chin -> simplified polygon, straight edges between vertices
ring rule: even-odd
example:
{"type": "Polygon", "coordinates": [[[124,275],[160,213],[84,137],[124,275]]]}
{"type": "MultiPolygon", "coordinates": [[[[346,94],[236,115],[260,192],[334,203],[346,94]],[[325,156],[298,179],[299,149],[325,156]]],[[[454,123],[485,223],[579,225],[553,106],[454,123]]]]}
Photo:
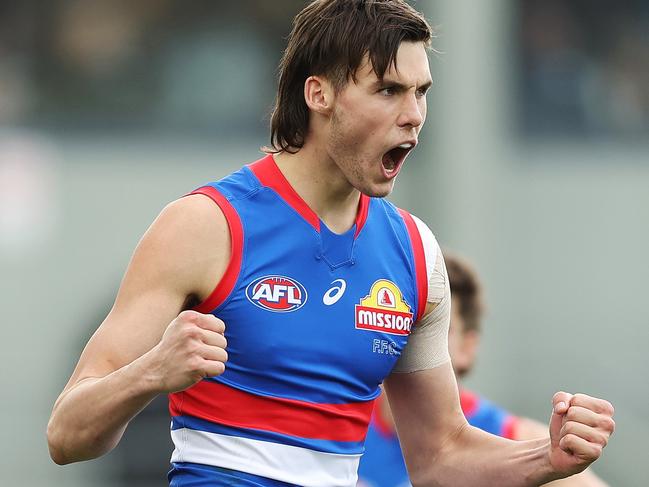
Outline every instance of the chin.
{"type": "Polygon", "coordinates": [[[357,188],[359,191],[367,196],[375,198],[383,198],[389,195],[392,191],[392,187],[386,189],[382,188],[372,187],[374,188],[357,188]]]}
{"type": "Polygon", "coordinates": [[[394,180],[387,183],[374,185],[369,191],[363,193],[368,196],[380,198],[387,197],[392,191],[394,187],[394,180]]]}

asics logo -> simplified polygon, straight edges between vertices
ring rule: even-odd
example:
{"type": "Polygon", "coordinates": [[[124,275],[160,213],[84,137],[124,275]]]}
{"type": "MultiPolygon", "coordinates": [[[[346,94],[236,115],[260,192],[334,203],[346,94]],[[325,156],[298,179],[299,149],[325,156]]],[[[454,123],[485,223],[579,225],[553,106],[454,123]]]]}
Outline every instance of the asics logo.
{"type": "Polygon", "coordinates": [[[329,306],[334,304],[341,298],[344,293],[346,289],[346,284],[345,280],[341,279],[337,279],[330,283],[334,286],[327,290],[323,297],[323,303],[329,306]]]}

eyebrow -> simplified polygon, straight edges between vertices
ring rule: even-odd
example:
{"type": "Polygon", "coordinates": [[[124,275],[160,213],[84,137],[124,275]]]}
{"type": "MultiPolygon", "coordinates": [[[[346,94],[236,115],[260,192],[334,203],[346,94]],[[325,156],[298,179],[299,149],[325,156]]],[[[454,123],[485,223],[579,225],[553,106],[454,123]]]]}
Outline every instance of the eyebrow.
{"type": "MultiPolygon", "coordinates": [[[[395,88],[399,91],[408,91],[409,86],[403,83],[387,78],[382,78],[374,82],[374,87],[377,89],[386,85],[388,85],[395,88]]],[[[418,89],[426,91],[432,86],[432,80],[428,80],[428,81],[419,86],[418,89]]]]}

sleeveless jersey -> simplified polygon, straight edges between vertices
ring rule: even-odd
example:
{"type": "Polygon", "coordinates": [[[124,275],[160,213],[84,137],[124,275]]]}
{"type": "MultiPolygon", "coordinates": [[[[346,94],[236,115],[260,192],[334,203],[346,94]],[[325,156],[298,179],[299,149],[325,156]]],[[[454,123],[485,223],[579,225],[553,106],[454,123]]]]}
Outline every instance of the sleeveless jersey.
{"type": "MultiPolygon", "coordinates": [[[[372,417],[366,441],[366,450],[360,462],[358,487],[410,487],[410,483],[405,463],[401,451],[399,441],[394,428],[382,421],[379,409],[381,404],[380,399],[377,403],[377,410],[372,417]]],[[[460,401],[463,412],[469,424],[490,433],[514,440],[517,418],[489,401],[469,391],[462,389],[460,393],[460,401]]]]}
{"type": "Polygon", "coordinates": [[[354,486],[375,398],[380,394],[379,384],[389,374],[406,343],[412,326],[425,310],[427,280],[422,241],[412,217],[383,199],[361,196],[354,226],[344,234],[334,234],[294,191],[269,155],[229,176],[195,191],[211,198],[220,207],[228,222],[232,244],[232,258],[217,288],[196,310],[217,316],[224,321],[229,359],[223,375],[205,379],[183,392],[170,394],[171,434],[175,445],[170,476],[171,485],[232,485],[232,478],[242,479],[235,485],[297,485],[319,487],[354,486]],[[193,465],[200,466],[205,482],[182,482],[193,465]]]}

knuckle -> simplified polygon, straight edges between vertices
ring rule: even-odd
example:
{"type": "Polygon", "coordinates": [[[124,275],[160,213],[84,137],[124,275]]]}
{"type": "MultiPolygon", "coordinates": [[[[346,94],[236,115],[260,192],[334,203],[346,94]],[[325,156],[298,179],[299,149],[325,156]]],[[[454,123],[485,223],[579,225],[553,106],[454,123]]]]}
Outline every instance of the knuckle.
{"type": "Polygon", "coordinates": [[[608,435],[602,434],[601,433],[597,435],[597,436],[595,443],[599,444],[602,448],[606,447],[608,443],[608,435]]]}
{"type": "Polygon", "coordinates": [[[567,435],[567,436],[569,439],[571,444],[574,445],[578,442],[579,438],[579,437],[576,433],[572,432],[567,435]]]}
{"type": "Polygon", "coordinates": [[[564,432],[564,435],[570,435],[574,434],[576,429],[576,425],[575,422],[571,421],[567,421],[562,427],[562,431],[564,432]]]}
{"type": "Polygon", "coordinates": [[[564,391],[558,391],[553,395],[553,399],[552,400],[553,404],[557,404],[557,403],[562,401],[565,402],[569,402],[571,395],[568,393],[564,391]]]}
{"type": "Polygon", "coordinates": [[[201,344],[198,342],[193,340],[193,341],[188,344],[187,347],[187,352],[191,355],[189,356],[200,357],[201,355],[201,344]]]}
{"type": "Polygon", "coordinates": [[[603,445],[599,444],[595,443],[597,444],[593,444],[592,449],[593,447],[593,458],[596,459],[600,457],[602,455],[603,451],[603,445]]]}
{"type": "Polygon", "coordinates": [[[571,406],[566,413],[566,416],[567,420],[571,421],[575,421],[577,418],[579,414],[579,410],[576,406],[571,406]]]}
{"type": "Polygon", "coordinates": [[[611,417],[605,416],[600,419],[600,423],[599,425],[602,430],[612,433],[614,431],[615,427],[615,422],[611,417]]]}
{"type": "Polygon", "coordinates": [[[191,310],[183,310],[178,316],[179,319],[184,322],[189,321],[196,319],[199,314],[195,311],[191,310]]]}
{"type": "Polygon", "coordinates": [[[225,330],[225,322],[220,319],[216,317],[214,317],[215,323],[216,328],[221,332],[225,330]]]}
{"type": "Polygon", "coordinates": [[[588,399],[590,397],[582,393],[575,393],[573,396],[573,401],[577,404],[582,404],[586,402],[588,399]]]}
{"type": "Polygon", "coordinates": [[[195,372],[201,372],[203,369],[203,360],[198,356],[194,356],[189,359],[188,364],[190,371],[195,372]]]}
{"type": "Polygon", "coordinates": [[[219,375],[224,373],[225,371],[225,364],[221,362],[217,362],[214,366],[212,371],[213,375],[219,375]]]}
{"type": "Polygon", "coordinates": [[[572,434],[566,434],[561,438],[560,442],[560,446],[563,450],[571,448],[574,442],[574,438],[572,434]]]}
{"type": "Polygon", "coordinates": [[[200,330],[192,324],[187,322],[183,328],[183,333],[184,337],[188,339],[193,340],[200,338],[200,330]]]}

